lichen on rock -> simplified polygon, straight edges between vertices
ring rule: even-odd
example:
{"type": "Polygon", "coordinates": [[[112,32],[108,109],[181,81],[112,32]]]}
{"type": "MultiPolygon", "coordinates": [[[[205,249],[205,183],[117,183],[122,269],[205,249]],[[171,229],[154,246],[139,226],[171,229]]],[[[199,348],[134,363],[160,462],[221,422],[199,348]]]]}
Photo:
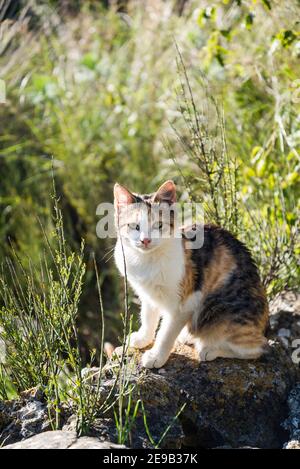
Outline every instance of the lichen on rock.
{"type": "Polygon", "coordinates": [[[38,388],[33,388],[20,394],[20,399],[6,402],[0,402],[0,442],[5,445],[29,438],[39,433],[50,430],[51,426],[47,406],[43,398],[41,390],[38,388]]]}
{"type": "MultiPolygon", "coordinates": [[[[130,364],[131,370],[131,381],[136,384],[135,399],[142,398],[147,416],[147,425],[157,439],[174,418],[177,412],[183,409],[169,434],[161,445],[167,447],[189,446],[201,448],[210,448],[223,446],[240,447],[280,448],[288,436],[288,431],[281,424],[288,415],[287,400],[290,392],[299,378],[299,369],[293,363],[287,350],[279,343],[272,341],[270,345],[270,352],[259,360],[218,359],[212,362],[199,362],[193,348],[181,345],[176,348],[163,370],[142,370],[140,366],[140,353],[136,351],[130,364]]],[[[136,427],[132,431],[134,446],[146,446],[141,416],[137,418],[136,427]]],[[[108,364],[105,371],[111,381],[108,364]]],[[[116,357],[111,363],[115,371],[116,357]]]]}

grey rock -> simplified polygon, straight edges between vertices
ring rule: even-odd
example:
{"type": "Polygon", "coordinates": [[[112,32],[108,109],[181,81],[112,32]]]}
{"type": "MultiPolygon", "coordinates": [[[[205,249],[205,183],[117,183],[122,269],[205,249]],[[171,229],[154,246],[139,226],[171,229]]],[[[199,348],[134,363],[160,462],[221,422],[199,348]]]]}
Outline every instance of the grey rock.
{"type": "Polygon", "coordinates": [[[43,397],[41,392],[37,387],[22,393],[19,400],[0,403],[0,442],[3,444],[13,443],[20,440],[25,439],[50,429],[50,425],[48,411],[46,403],[39,400],[44,398],[43,397]]]}
{"type": "Polygon", "coordinates": [[[99,368],[95,367],[91,367],[89,368],[83,368],[81,371],[81,375],[84,379],[88,380],[93,383],[96,383],[99,377],[99,368]]]}
{"type": "Polygon", "coordinates": [[[285,328],[282,328],[278,330],[278,336],[280,337],[284,337],[289,338],[291,336],[291,332],[290,330],[285,328]]]}
{"type": "Polygon", "coordinates": [[[288,449],[292,449],[296,444],[297,441],[300,450],[300,383],[292,389],[289,395],[287,400],[288,410],[288,415],[287,419],[283,423],[283,427],[289,434],[289,442],[285,443],[284,448],[288,449]]]}
{"type": "Polygon", "coordinates": [[[21,423],[20,434],[22,438],[28,438],[36,434],[36,433],[44,431],[49,428],[48,416],[48,412],[44,403],[38,402],[30,402],[19,410],[17,417],[21,423]]]}
{"type": "Polygon", "coordinates": [[[116,445],[110,442],[100,442],[97,438],[87,437],[77,438],[76,432],[68,431],[47,431],[49,432],[42,433],[20,442],[10,445],[5,446],[3,449],[111,449],[113,448],[122,449],[126,447],[122,445],[116,445]]]}
{"type": "Polygon", "coordinates": [[[36,435],[28,439],[9,445],[4,446],[3,449],[67,449],[75,443],[77,439],[77,436],[75,432],[50,431],[36,435]]]}
{"type": "Polygon", "coordinates": [[[75,443],[68,449],[126,449],[125,445],[120,445],[107,441],[102,442],[97,439],[98,438],[92,437],[84,437],[77,439],[75,443]]]}
{"type": "Polygon", "coordinates": [[[287,443],[284,447],[284,449],[300,449],[300,440],[291,440],[291,441],[287,443]]]}
{"type": "Polygon", "coordinates": [[[6,446],[1,449],[113,449],[111,448],[119,449],[123,449],[126,447],[122,445],[116,445],[108,441],[102,442],[98,440],[98,438],[87,437],[77,438],[76,432],[69,432],[57,430],[58,431],[47,432],[36,435],[26,440],[6,446]]]}
{"type": "MultiPolygon", "coordinates": [[[[181,445],[202,448],[214,448],[219,446],[266,448],[282,448],[283,443],[288,440],[288,430],[280,425],[288,416],[287,400],[290,392],[299,379],[299,369],[293,363],[289,352],[277,342],[273,340],[268,354],[256,361],[221,359],[210,362],[200,363],[193,348],[186,346],[178,346],[164,367],[165,373],[161,374],[158,370],[142,371],[140,364],[140,353],[136,351],[127,363],[128,381],[134,385],[132,393],[132,407],[138,398],[143,400],[149,430],[155,443],[159,441],[167,427],[171,427],[160,446],[168,448],[180,447],[181,445]],[[179,418],[174,421],[174,416],[181,410],[179,418]]],[[[149,440],[145,433],[141,408],[131,430],[132,447],[149,447],[149,440]]],[[[111,364],[106,367],[105,373],[106,379],[102,379],[103,397],[107,396],[113,385],[116,371],[116,360],[112,360],[111,364]]]]}
{"type": "Polygon", "coordinates": [[[70,415],[70,416],[62,427],[63,432],[64,431],[67,431],[76,432],[77,424],[77,416],[74,414],[70,415]]]}
{"type": "Polygon", "coordinates": [[[282,292],[270,303],[270,337],[275,338],[279,338],[284,347],[293,352],[295,345],[295,341],[300,338],[300,293],[292,292],[282,292]]]}

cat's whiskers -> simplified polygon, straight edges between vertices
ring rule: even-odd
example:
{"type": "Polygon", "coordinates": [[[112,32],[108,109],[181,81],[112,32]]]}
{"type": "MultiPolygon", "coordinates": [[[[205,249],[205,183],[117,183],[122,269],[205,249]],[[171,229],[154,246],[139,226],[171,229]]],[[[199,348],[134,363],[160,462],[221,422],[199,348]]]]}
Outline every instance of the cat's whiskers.
{"type": "Polygon", "coordinates": [[[113,252],[115,248],[115,246],[111,247],[113,248],[107,248],[109,249],[104,255],[101,259],[101,261],[103,260],[113,252]]]}

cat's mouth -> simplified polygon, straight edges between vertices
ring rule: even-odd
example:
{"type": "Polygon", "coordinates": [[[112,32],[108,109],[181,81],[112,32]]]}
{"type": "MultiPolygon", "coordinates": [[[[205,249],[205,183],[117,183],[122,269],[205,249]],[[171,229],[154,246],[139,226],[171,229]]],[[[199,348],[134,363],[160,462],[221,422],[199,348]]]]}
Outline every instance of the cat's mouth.
{"type": "Polygon", "coordinates": [[[153,246],[151,245],[138,244],[137,247],[143,251],[149,251],[151,250],[153,246]]]}
{"type": "Polygon", "coordinates": [[[154,250],[157,246],[157,245],[151,243],[151,244],[146,245],[142,243],[138,244],[136,244],[136,247],[139,251],[144,252],[149,252],[154,250]]]}

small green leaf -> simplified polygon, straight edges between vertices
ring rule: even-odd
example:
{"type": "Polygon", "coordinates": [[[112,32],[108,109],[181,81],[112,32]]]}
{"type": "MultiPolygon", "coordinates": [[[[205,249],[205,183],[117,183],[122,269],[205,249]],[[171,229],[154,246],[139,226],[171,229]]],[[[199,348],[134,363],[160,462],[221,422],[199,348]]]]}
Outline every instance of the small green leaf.
{"type": "Polygon", "coordinates": [[[279,39],[281,43],[284,48],[287,48],[297,39],[298,35],[298,34],[291,30],[284,30],[275,36],[279,39]]]}
{"type": "Polygon", "coordinates": [[[271,10],[272,8],[272,6],[270,0],[262,0],[263,4],[267,7],[268,10],[271,10]]]}
{"type": "Polygon", "coordinates": [[[84,55],[81,61],[81,64],[85,66],[87,68],[91,70],[94,70],[96,66],[98,61],[96,55],[93,53],[88,53],[84,55]]]}
{"type": "Polygon", "coordinates": [[[247,29],[250,30],[253,24],[255,15],[251,12],[246,16],[245,22],[247,29]]]}

